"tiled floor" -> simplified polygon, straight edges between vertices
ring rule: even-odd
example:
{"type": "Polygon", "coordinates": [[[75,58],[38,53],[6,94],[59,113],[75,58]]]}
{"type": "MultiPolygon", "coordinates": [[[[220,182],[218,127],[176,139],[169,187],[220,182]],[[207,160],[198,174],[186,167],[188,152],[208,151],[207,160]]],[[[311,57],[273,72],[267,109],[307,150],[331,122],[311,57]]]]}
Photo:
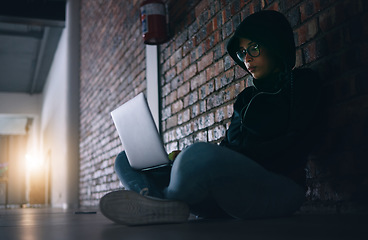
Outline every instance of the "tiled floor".
{"type": "Polygon", "coordinates": [[[368,215],[298,215],[288,218],[261,220],[249,220],[245,221],[235,220],[193,220],[183,224],[172,224],[132,227],[118,225],[111,222],[98,211],[94,214],[77,214],[72,210],[67,210],[44,208],[36,209],[0,209],[0,240],[7,240],[74,240],[113,239],[136,240],[150,239],[155,240],[163,240],[172,239],[179,240],[208,239],[212,240],[221,239],[227,240],[234,239],[251,240],[255,239],[290,240],[308,239],[321,240],[331,239],[336,240],[345,239],[349,240],[358,239],[368,239],[368,215]]]}

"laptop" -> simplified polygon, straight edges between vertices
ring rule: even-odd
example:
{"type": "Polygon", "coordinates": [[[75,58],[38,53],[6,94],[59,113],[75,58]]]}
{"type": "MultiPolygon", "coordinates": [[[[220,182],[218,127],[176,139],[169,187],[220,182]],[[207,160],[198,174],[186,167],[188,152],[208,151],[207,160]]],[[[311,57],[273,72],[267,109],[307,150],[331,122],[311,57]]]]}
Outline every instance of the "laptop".
{"type": "Polygon", "coordinates": [[[111,115],[131,167],[138,170],[146,170],[163,166],[166,166],[170,164],[168,157],[163,145],[162,140],[159,134],[145,97],[142,92],[135,97],[122,105],[111,112],[111,115]]]}

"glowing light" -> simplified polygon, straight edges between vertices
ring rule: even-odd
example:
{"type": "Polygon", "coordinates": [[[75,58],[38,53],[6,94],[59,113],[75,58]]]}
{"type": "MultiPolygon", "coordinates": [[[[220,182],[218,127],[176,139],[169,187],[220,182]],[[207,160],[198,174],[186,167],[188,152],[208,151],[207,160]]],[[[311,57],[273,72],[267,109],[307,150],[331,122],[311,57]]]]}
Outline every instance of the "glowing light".
{"type": "Polygon", "coordinates": [[[33,156],[34,155],[26,154],[25,159],[26,157],[26,162],[28,170],[36,170],[41,168],[42,166],[43,168],[43,163],[40,159],[33,156]]]}

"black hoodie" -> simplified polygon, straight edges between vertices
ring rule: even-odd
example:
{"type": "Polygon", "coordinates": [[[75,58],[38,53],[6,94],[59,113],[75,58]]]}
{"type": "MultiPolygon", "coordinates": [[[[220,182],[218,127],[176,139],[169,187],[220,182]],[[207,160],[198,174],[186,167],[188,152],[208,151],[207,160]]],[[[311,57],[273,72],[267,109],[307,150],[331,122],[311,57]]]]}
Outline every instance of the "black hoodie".
{"type": "Polygon", "coordinates": [[[227,47],[228,53],[238,65],[247,70],[243,62],[237,58],[236,53],[239,48],[239,38],[247,38],[260,44],[273,54],[284,67],[282,72],[259,80],[253,79],[253,86],[245,88],[238,96],[234,106],[234,111],[229,128],[224,139],[220,145],[228,147],[253,159],[269,170],[290,177],[302,185],[304,181],[305,155],[309,148],[310,138],[307,134],[312,121],[319,98],[318,77],[312,70],[308,69],[293,70],[295,63],[295,47],[293,31],[287,19],[279,12],[267,10],[258,12],[249,16],[242,21],[229,41],[227,47]]]}

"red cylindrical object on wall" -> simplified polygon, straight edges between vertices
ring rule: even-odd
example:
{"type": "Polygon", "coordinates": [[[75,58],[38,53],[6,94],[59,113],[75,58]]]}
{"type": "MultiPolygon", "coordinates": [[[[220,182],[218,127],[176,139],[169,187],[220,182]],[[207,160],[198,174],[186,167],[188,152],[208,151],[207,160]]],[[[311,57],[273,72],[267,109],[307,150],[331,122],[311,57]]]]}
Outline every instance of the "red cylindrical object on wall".
{"type": "Polygon", "coordinates": [[[166,14],[166,9],[165,5],[162,1],[158,0],[146,0],[141,3],[140,8],[141,12],[142,34],[145,44],[156,45],[166,42],[168,39],[167,23],[166,14]]]}

